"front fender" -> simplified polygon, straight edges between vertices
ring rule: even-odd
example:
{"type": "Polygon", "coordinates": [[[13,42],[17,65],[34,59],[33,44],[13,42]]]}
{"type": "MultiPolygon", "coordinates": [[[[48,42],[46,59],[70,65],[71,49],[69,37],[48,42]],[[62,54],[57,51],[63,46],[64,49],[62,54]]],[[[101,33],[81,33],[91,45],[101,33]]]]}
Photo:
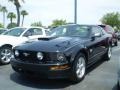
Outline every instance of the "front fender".
{"type": "Polygon", "coordinates": [[[76,46],[69,48],[70,49],[66,51],[66,56],[69,56],[70,57],[69,61],[72,62],[74,61],[76,56],[81,52],[88,56],[87,49],[84,45],[76,45],[76,46]]]}

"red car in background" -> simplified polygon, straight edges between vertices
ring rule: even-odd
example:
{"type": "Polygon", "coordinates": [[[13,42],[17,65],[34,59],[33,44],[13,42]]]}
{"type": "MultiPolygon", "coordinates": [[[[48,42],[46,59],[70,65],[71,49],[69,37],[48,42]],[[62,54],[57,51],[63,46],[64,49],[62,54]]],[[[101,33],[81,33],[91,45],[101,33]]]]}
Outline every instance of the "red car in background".
{"type": "Polygon", "coordinates": [[[107,33],[112,35],[112,44],[111,42],[112,46],[114,45],[115,46],[119,45],[118,44],[118,40],[117,35],[114,30],[110,25],[98,25],[103,28],[107,33]]]}

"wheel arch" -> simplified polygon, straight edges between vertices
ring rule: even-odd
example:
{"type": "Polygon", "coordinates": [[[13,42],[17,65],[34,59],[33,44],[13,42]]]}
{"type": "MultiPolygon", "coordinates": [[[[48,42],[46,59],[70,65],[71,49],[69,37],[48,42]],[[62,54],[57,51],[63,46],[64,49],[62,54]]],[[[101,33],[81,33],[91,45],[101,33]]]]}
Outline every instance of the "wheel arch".
{"type": "Polygon", "coordinates": [[[84,54],[87,61],[88,59],[88,52],[84,49],[80,50],[79,51],[77,54],[78,55],[80,53],[84,54]]]}
{"type": "Polygon", "coordinates": [[[8,47],[12,48],[13,46],[10,44],[5,44],[0,47],[0,48],[4,47],[8,47]]]}
{"type": "Polygon", "coordinates": [[[85,55],[86,61],[87,63],[88,61],[88,59],[89,55],[86,49],[83,48],[83,49],[78,50],[75,55],[74,57],[74,61],[76,57],[81,53],[85,55]]]}

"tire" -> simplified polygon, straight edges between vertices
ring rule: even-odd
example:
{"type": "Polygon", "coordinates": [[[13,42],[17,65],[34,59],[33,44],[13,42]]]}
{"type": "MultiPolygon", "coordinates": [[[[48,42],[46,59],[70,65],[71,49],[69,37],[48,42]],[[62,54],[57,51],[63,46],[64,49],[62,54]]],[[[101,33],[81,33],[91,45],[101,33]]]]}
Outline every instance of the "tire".
{"type": "Polygon", "coordinates": [[[111,47],[115,47],[113,46],[115,45],[112,39],[111,43],[111,47]]]}
{"type": "Polygon", "coordinates": [[[109,45],[107,49],[107,52],[104,54],[103,59],[108,61],[109,60],[111,59],[112,53],[112,47],[109,45]]]}
{"type": "Polygon", "coordinates": [[[119,82],[118,80],[117,86],[117,90],[120,90],[119,82]]]}
{"type": "Polygon", "coordinates": [[[0,63],[3,64],[9,64],[11,59],[13,55],[12,48],[11,47],[3,46],[5,47],[1,47],[0,50],[0,63]]]}
{"type": "Polygon", "coordinates": [[[72,71],[72,75],[71,80],[77,83],[78,82],[79,82],[83,79],[84,79],[86,72],[86,59],[84,54],[80,53],[75,59],[74,63],[73,64],[72,71]]]}
{"type": "Polygon", "coordinates": [[[118,42],[117,40],[114,44],[114,46],[118,46],[118,42]]]}

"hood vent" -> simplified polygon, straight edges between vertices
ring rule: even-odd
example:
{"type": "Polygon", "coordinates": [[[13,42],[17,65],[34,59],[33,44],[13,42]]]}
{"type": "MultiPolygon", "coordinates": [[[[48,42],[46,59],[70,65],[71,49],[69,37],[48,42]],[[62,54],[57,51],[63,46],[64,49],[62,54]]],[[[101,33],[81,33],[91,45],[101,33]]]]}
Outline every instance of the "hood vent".
{"type": "Polygon", "coordinates": [[[38,40],[45,40],[46,41],[51,40],[56,38],[58,37],[41,37],[43,38],[38,38],[38,40]]]}

